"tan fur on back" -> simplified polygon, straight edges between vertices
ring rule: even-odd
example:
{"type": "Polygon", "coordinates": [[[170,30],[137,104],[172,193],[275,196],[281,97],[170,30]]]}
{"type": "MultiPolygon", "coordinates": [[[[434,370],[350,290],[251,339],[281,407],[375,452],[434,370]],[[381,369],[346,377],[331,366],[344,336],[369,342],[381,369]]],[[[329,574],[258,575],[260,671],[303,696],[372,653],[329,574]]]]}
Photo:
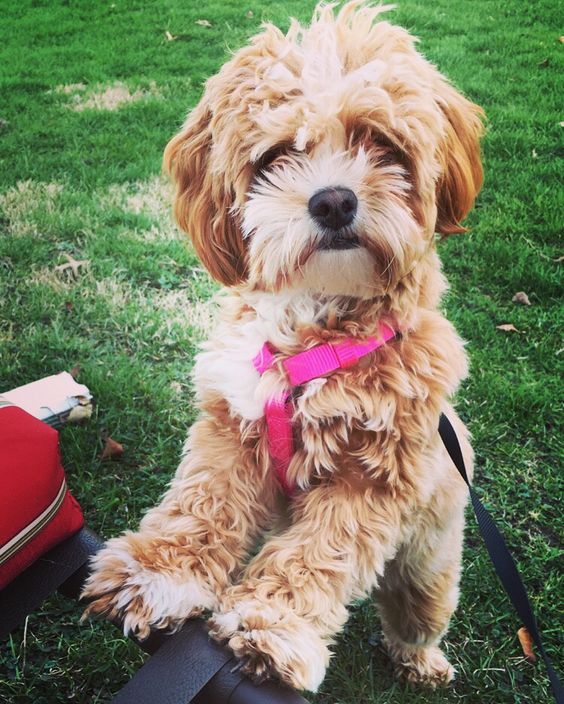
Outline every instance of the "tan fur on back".
{"type": "Polygon", "coordinates": [[[202,417],[191,427],[181,463],[164,499],[146,515],[137,531],[112,539],[95,559],[85,594],[91,601],[87,611],[123,620],[125,628],[144,638],[152,628],[178,628],[186,618],[211,610],[211,634],[231,647],[251,676],[274,675],[297,688],[316,690],[329,664],[329,647],[347,619],[347,606],[355,598],[376,594],[388,649],[400,675],[433,686],[451,681],[454,672],[438,646],[457,602],[466,491],[436,433],[441,412],[447,413],[458,430],[469,467],[473,459],[466,432],[449,403],[468,370],[463,343],[438,307],[446,286],[435,247],[435,233],[458,233],[483,181],[479,148],[483,114],[416,51],[413,37],[381,19],[382,10],[351,1],[340,10],[320,5],[308,29],[293,22],[286,36],[270,24],[208,81],[201,100],[166,149],[165,162],[176,182],[175,215],[211,274],[228,287],[220,301],[220,321],[197,359],[193,377],[202,417]],[[270,462],[264,414],[264,402],[287,385],[281,360],[317,344],[373,335],[382,320],[393,326],[400,335],[356,365],[304,384],[294,398],[295,451],[287,475],[299,488],[286,509],[270,462]],[[345,191],[355,195],[353,219],[335,227],[312,210],[313,195],[345,191]],[[278,350],[277,365],[260,377],[251,361],[267,341],[278,350]],[[261,533],[268,536],[260,552],[250,560],[249,551],[261,533]]]}

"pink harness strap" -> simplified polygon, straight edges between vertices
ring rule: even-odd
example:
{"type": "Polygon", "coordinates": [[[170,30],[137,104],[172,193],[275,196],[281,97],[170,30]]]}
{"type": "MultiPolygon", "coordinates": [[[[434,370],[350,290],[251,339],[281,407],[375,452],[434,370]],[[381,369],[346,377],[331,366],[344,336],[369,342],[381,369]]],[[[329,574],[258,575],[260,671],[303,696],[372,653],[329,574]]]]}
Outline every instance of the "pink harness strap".
{"type": "MultiPolygon", "coordinates": [[[[377,336],[368,338],[361,343],[349,338],[334,345],[329,343],[321,344],[285,359],[282,364],[287,374],[291,387],[298,386],[310,380],[324,376],[340,368],[348,368],[356,364],[364,356],[379,348],[396,335],[395,331],[388,324],[380,323],[377,336]]],[[[296,487],[288,481],[287,473],[294,450],[292,423],[292,403],[290,399],[291,388],[267,400],[265,408],[269,451],[277,477],[286,495],[291,497],[296,487]]],[[[261,375],[274,365],[276,351],[267,341],[253,360],[254,366],[261,375]]]]}

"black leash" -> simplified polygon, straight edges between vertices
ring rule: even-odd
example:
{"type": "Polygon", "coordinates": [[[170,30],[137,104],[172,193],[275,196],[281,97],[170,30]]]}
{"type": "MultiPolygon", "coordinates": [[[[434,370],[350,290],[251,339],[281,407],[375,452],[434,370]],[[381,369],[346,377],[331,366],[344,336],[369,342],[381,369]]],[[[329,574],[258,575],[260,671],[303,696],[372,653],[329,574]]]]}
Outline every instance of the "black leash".
{"type": "Polygon", "coordinates": [[[557,704],[564,704],[564,691],[550,660],[543,647],[540,635],[528,595],[514,561],[502,535],[488,512],[480,501],[469,482],[461,450],[456,433],[451,423],[445,415],[441,414],[439,425],[439,433],[447,451],[469,489],[472,503],[481,534],[497,574],[505,590],[525,627],[526,627],[545,663],[553,694],[557,704]]]}

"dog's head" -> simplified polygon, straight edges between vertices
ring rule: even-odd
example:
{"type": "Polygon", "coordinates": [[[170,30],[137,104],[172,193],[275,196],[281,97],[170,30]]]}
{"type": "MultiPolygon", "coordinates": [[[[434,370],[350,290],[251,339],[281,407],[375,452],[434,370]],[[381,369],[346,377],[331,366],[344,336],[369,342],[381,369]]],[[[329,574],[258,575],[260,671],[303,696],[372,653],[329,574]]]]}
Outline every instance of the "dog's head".
{"type": "Polygon", "coordinates": [[[352,1],[335,14],[331,6],[319,6],[308,29],[294,21],[286,35],[270,24],[207,82],[203,97],[165,151],[165,163],[178,183],[175,210],[179,225],[191,235],[197,253],[214,278],[229,286],[245,282],[258,289],[277,290],[285,286],[306,287],[315,291],[368,298],[388,293],[416,263],[437,233],[447,234],[465,231],[461,223],[471,208],[482,182],[479,143],[482,127],[482,111],[456,91],[441,74],[414,49],[414,40],[405,30],[378,19],[383,10],[352,1]]]}

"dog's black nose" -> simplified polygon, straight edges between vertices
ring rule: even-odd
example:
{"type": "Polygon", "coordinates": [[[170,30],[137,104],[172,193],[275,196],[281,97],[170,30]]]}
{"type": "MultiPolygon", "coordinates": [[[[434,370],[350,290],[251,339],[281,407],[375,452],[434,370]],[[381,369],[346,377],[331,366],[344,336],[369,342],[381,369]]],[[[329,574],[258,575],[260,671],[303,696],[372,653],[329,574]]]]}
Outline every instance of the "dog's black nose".
{"type": "Polygon", "coordinates": [[[342,187],[331,187],[319,191],[313,195],[309,201],[308,206],[309,213],[320,226],[334,230],[337,230],[351,223],[355,216],[357,209],[358,201],[356,196],[352,190],[342,187]]]}

